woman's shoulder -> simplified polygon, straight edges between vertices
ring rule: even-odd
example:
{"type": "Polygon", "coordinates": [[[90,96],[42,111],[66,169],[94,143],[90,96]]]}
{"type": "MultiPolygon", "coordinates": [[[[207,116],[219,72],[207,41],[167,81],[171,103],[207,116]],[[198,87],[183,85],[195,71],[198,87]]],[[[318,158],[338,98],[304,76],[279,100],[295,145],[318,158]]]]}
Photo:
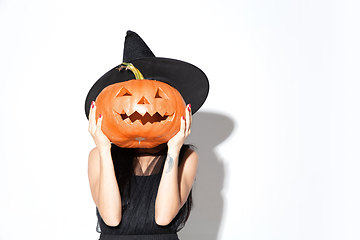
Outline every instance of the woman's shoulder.
{"type": "Polygon", "coordinates": [[[194,146],[189,144],[184,144],[181,149],[180,151],[179,158],[179,165],[185,158],[186,160],[189,156],[193,156],[196,155],[197,157],[197,153],[196,150],[194,146]]]}
{"type": "Polygon", "coordinates": [[[89,162],[94,161],[94,160],[99,158],[99,151],[97,147],[93,148],[89,153],[89,157],[88,155],[89,162]]]}

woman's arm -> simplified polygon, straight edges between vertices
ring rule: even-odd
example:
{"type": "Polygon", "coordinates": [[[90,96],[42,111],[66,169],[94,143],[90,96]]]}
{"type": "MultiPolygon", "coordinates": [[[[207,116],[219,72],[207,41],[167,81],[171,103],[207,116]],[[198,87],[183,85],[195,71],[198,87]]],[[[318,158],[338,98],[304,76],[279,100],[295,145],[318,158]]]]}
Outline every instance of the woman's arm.
{"type": "Polygon", "coordinates": [[[167,225],[171,222],[185,202],[186,202],[194,181],[197,169],[198,161],[198,156],[196,152],[190,149],[186,151],[179,167],[178,168],[179,154],[180,150],[186,138],[190,134],[191,120],[191,110],[189,105],[186,112],[186,117],[182,119],[180,131],[168,143],[168,152],[163,171],[162,176],[157,195],[155,206],[155,220],[158,225],[167,225]]]}
{"type": "Polygon", "coordinates": [[[92,196],[102,218],[107,225],[112,226],[117,226],[121,220],[121,212],[122,206],[120,193],[114,170],[111,154],[111,146],[110,142],[101,130],[101,125],[102,119],[100,116],[97,122],[95,116],[96,108],[94,103],[93,103],[90,110],[89,121],[89,130],[94,140],[97,147],[90,152],[88,160],[88,177],[92,196]]]}
{"type": "Polygon", "coordinates": [[[177,214],[186,201],[191,189],[195,178],[198,162],[198,156],[196,152],[190,149],[185,152],[184,158],[178,168],[178,153],[171,153],[169,150],[157,195],[155,207],[155,220],[158,225],[168,225],[173,219],[177,214]]]}

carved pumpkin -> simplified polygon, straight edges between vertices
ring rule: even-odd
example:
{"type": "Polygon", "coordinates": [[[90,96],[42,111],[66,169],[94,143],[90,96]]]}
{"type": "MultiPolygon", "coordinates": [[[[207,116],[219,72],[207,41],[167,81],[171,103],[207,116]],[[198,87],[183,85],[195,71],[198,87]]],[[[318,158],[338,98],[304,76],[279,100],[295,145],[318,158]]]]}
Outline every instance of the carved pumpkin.
{"type": "MultiPolygon", "coordinates": [[[[180,125],[181,117],[185,115],[185,103],[181,95],[177,90],[166,83],[154,80],[140,79],[134,79],[111,85],[103,89],[96,99],[97,115],[103,115],[102,130],[107,137],[115,144],[121,147],[130,148],[152,148],[166,142],[174,136],[180,129],[180,125]]],[[[135,73],[136,78],[142,78],[142,74],[140,77],[135,73]]]]}

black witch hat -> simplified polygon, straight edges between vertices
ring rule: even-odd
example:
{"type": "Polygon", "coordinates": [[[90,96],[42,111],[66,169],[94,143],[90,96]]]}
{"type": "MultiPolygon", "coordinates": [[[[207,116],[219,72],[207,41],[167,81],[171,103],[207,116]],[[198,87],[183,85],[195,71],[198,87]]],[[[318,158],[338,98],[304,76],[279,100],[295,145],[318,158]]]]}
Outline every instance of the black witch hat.
{"type": "MultiPolygon", "coordinates": [[[[123,62],[131,63],[141,72],[145,79],[157,80],[167,83],[178,90],[187,104],[191,103],[191,108],[193,114],[202,106],[206,99],[209,91],[209,83],[207,78],[203,71],[197,67],[189,63],[178,60],[166,58],[160,58],[155,56],[143,40],[134,32],[128,31],[125,39],[123,57],[123,62]]],[[[96,100],[96,98],[103,89],[108,86],[116,83],[134,79],[134,74],[130,71],[119,71],[119,66],[116,66],[101,77],[91,88],[86,98],[85,105],[85,113],[88,118],[91,102],[96,100]]]]}

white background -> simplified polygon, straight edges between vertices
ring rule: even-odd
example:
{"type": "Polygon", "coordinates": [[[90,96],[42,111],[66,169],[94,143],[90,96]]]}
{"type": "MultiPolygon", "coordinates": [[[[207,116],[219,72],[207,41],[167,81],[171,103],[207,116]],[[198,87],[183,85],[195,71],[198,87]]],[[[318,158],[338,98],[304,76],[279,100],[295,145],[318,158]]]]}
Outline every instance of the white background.
{"type": "Polygon", "coordinates": [[[91,198],[87,180],[87,154],[95,146],[88,132],[84,108],[85,97],[92,84],[104,73],[121,62],[125,34],[127,30],[134,30],[144,39],[157,56],[180,59],[197,65],[207,74],[211,86],[208,100],[194,118],[193,132],[188,141],[197,145],[201,160],[194,190],[195,198],[194,210],[186,227],[180,233],[181,239],[220,240],[242,239],[246,240],[359,239],[360,211],[359,175],[360,145],[360,90],[359,3],[355,1],[316,0],[230,1],[90,1],[0,0],[0,7],[0,198],[0,239],[97,239],[95,208],[91,198]]]}

